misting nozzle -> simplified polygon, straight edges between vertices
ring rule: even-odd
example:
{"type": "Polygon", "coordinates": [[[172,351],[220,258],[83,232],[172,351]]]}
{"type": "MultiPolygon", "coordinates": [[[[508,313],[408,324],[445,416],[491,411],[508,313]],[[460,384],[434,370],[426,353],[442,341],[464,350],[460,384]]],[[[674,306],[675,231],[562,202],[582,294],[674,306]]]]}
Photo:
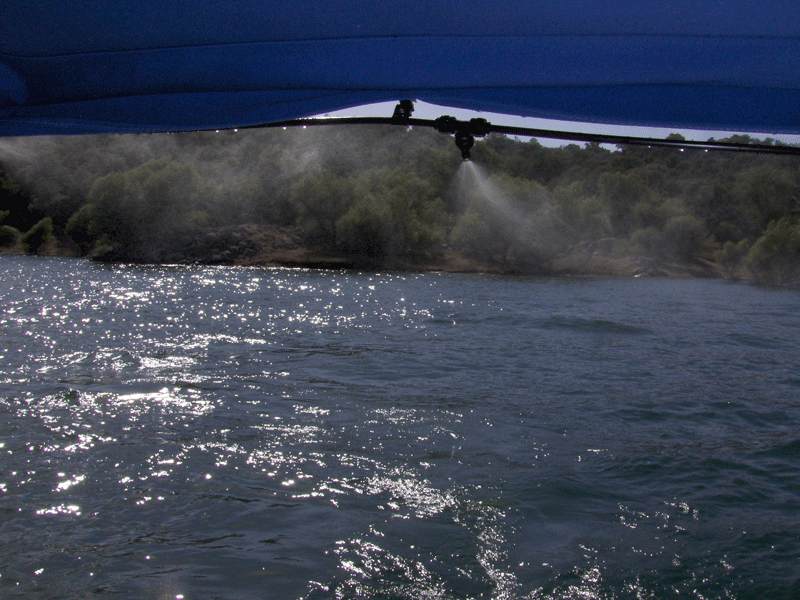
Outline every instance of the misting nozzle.
{"type": "Polygon", "coordinates": [[[456,145],[461,152],[462,160],[466,161],[470,161],[470,150],[474,144],[474,137],[471,133],[461,130],[455,134],[455,141],[456,145]]]}
{"type": "Polygon", "coordinates": [[[468,121],[460,121],[453,117],[449,116],[442,116],[435,120],[435,127],[439,132],[455,135],[455,141],[456,145],[461,152],[462,160],[466,161],[470,161],[470,150],[474,144],[475,136],[479,137],[483,137],[491,133],[492,127],[485,119],[479,118],[475,118],[468,121]]]}

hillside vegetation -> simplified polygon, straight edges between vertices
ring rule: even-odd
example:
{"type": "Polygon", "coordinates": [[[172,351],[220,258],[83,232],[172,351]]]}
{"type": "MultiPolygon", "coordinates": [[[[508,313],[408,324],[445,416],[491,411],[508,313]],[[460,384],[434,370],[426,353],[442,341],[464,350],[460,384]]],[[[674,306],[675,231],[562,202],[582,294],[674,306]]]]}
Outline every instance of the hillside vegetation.
{"type": "Polygon", "coordinates": [[[451,138],[429,129],[383,126],[321,127],[192,133],[7,139],[0,141],[0,245],[33,253],[59,249],[112,261],[266,264],[274,263],[379,268],[453,268],[525,273],[611,273],[662,274],[676,271],[750,277],[768,284],[793,285],[800,276],[800,159],[749,153],[636,147],[606,148],[591,144],[550,148],[493,134],[477,142],[472,152],[474,165],[464,166],[451,138]]]}

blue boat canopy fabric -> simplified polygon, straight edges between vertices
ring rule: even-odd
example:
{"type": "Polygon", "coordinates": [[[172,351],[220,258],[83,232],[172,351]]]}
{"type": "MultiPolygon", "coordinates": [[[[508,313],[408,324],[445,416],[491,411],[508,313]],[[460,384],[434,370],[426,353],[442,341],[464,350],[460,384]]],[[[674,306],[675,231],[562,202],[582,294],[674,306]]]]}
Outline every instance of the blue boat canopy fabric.
{"type": "Polygon", "coordinates": [[[169,131],[235,127],[302,117],[385,100],[416,99],[449,106],[527,116],[606,123],[800,134],[800,3],[795,0],[458,0],[291,0],[36,0],[4,0],[0,20],[0,135],[169,131]]]}

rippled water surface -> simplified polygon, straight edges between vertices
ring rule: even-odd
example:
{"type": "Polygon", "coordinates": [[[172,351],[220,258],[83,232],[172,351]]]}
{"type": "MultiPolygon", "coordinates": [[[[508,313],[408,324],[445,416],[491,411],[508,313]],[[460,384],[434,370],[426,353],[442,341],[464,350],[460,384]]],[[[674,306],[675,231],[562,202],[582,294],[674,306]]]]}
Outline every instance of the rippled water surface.
{"type": "Polygon", "coordinates": [[[0,259],[0,598],[290,598],[496,599],[799,598],[800,582],[800,294],[713,281],[532,279],[432,274],[385,275],[270,269],[104,267],[80,260],[4,257],[0,259]]]}

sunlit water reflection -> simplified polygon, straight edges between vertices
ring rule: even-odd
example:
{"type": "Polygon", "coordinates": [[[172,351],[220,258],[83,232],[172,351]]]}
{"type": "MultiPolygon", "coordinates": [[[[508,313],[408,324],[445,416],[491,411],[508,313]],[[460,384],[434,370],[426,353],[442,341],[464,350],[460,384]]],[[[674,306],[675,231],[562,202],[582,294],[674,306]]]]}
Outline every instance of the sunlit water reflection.
{"type": "Polygon", "coordinates": [[[483,276],[355,274],[276,269],[104,267],[77,260],[4,257],[0,341],[3,370],[0,381],[0,597],[79,598],[108,594],[126,598],[681,598],[793,597],[800,587],[800,471],[800,356],[795,352],[800,325],[799,294],[715,282],[526,280],[483,276]]]}

